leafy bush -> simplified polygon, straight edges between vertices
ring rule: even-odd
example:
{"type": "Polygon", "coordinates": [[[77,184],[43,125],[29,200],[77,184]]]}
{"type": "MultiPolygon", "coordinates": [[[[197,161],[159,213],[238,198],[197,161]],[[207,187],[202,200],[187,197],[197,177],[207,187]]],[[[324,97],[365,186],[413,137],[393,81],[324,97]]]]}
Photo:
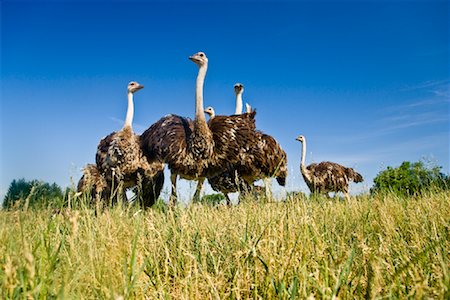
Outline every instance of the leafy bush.
{"type": "Polygon", "coordinates": [[[387,167],[387,169],[379,173],[374,180],[374,186],[371,190],[372,193],[390,191],[400,195],[416,195],[432,188],[442,188],[444,189],[450,187],[449,177],[440,172],[441,167],[435,166],[427,166],[421,161],[413,163],[405,161],[398,168],[387,167]]]}
{"type": "Polygon", "coordinates": [[[3,202],[3,207],[8,208],[16,206],[21,206],[28,202],[29,207],[46,206],[52,203],[64,201],[64,196],[62,190],[56,183],[51,184],[41,181],[36,180],[28,181],[22,178],[22,179],[12,181],[3,202]]]}
{"type": "Polygon", "coordinates": [[[209,194],[211,195],[206,195],[202,197],[200,201],[197,202],[209,205],[217,205],[221,203],[221,202],[225,200],[225,196],[222,194],[209,194]]]}

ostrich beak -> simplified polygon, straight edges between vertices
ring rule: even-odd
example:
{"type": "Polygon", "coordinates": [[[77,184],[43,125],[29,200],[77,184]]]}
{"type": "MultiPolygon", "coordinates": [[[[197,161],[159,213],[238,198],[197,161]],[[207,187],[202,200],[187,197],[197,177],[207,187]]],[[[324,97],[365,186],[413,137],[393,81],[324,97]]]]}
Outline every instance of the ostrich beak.
{"type": "Polygon", "coordinates": [[[195,63],[199,63],[201,61],[199,59],[194,56],[189,56],[189,59],[195,63]]]}

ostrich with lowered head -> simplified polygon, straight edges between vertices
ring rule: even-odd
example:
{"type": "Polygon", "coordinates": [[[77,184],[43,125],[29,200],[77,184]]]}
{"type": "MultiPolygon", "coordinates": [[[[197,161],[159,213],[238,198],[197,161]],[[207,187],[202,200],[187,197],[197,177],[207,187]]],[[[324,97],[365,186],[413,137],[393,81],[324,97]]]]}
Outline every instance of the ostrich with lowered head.
{"type": "Polygon", "coordinates": [[[362,175],[356,172],[353,168],[349,168],[336,163],[327,161],[318,163],[312,163],[305,167],[306,145],[306,140],[303,135],[299,135],[296,140],[302,143],[302,154],[300,168],[303,177],[311,193],[327,194],[330,192],[342,192],[348,201],[350,200],[349,191],[349,182],[353,181],[353,182],[358,183],[363,181],[362,175]]]}
{"type": "Polygon", "coordinates": [[[101,199],[106,197],[111,192],[107,189],[108,186],[105,178],[99,171],[95,164],[87,164],[83,169],[83,174],[79,181],[77,185],[77,192],[82,193],[90,194],[92,200],[98,203],[101,199]]]}

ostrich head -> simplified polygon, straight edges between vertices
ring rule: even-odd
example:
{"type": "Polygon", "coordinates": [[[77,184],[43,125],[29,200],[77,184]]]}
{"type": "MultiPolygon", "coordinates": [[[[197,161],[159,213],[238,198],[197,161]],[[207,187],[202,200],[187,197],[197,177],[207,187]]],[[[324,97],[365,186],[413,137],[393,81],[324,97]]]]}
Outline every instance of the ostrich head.
{"type": "Polygon", "coordinates": [[[305,138],[303,135],[299,135],[296,139],[298,141],[302,143],[304,142],[305,138]]]}
{"type": "Polygon", "coordinates": [[[239,83],[236,83],[234,86],[234,90],[236,94],[241,93],[243,93],[244,89],[244,88],[243,84],[239,83]]]}
{"type": "Polygon", "coordinates": [[[203,52],[199,52],[189,57],[189,59],[198,65],[199,67],[204,66],[208,64],[208,58],[207,58],[205,53],[203,52]]]}
{"type": "Polygon", "coordinates": [[[143,88],[145,87],[137,82],[133,81],[131,81],[128,85],[128,92],[133,93],[143,88]]]}
{"type": "Polygon", "coordinates": [[[215,116],[215,112],[213,108],[213,107],[210,106],[208,107],[204,110],[205,113],[209,115],[210,118],[213,118],[215,116]]]}

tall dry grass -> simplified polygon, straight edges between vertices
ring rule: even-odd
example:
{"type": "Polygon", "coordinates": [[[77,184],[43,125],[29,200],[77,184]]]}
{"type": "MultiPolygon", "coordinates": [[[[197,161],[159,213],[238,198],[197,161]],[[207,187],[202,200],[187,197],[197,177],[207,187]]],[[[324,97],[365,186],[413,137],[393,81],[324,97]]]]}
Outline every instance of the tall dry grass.
{"type": "Polygon", "coordinates": [[[283,202],[258,202],[250,198],[234,208],[196,204],[170,210],[161,205],[146,211],[133,207],[116,206],[98,211],[83,205],[61,210],[30,210],[0,211],[0,298],[38,298],[123,299],[132,298],[217,299],[228,298],[243,299],[252,298],[283,299],[306,298],[423,298],[450,299],[449,248],[450,192],[434,192],[417,198],[400,198],[393,195],[357,197],[348,202],[318,198],[311,200],[298,196],[283,202]]]}

